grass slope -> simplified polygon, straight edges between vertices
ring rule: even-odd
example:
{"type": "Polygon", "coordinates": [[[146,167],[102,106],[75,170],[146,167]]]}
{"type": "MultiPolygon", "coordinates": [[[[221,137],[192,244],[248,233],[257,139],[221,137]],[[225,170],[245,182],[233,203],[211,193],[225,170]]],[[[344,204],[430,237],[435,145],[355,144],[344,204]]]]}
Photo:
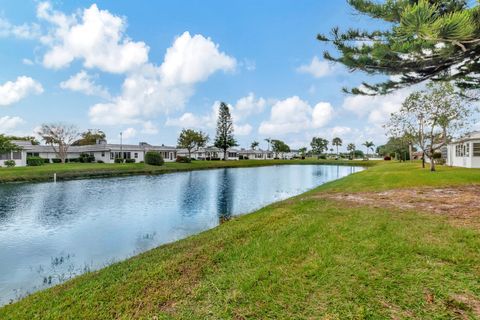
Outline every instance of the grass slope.
{"type": "MultiPolygon", "coordinates": [[[[475,318],[475,310],[464,300],[480,301],[480,238],[477,230],[453,227],[443,217],[409,212],[396,212],[378,208],[348,207],[341,203],[301,195],[238,218],[211,230],[175,243],[163,246],[96,272],[86,274],[64,284],[32,295],[19,302],[0,309],[0,319],[128,319],[132,318],[161,319],[253,319],[264,318],[287,319],[405,318],[430,319],[475,318]]],[[[437,186],[480,183],[480,170],[442,168],[435,174],[418,169],[418,164],[384,164],[320,187],[309,194],[337,190],[362,191],[426,185],[437,186]]]]}
{"type": "Polygon", "coordinates": [[[0,168],[0,183],[13,182],[22,182],[49,181],[53,180],[54,173],[57,173],[57,180],[63,180],[85,178],[95,178],[119,176],[130,175],[140,175],[161,174],[173,172],[218,168],[233,167],[246,167],[276,165],[289,164],[328,164],[351,165],[371,166],[376,164],[376,161],[352,161],[318,160],[309,159],[305,160],[252,160],[230,161],[194,161],[188,164],[184,163],[166,163],[162,166],[152,166],[141,163],[125,164],[104,164],[92,163],[88,164],[80,163],[56,164],[48,164],[43,166],[31,167],[0,168]]]}

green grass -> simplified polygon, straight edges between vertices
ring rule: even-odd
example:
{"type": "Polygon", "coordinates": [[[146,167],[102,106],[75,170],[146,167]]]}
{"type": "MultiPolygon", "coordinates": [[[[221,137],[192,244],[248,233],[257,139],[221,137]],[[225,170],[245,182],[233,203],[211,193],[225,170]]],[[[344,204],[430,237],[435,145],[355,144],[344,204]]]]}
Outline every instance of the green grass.
{"type": "MultiPolygon", "coordinates": [[[[86,274],[64,284],[32,295],[14,304],[0,309],[0,319],[129,319],[133,318],[156,319],[359,319],[432,319],[475,318],[474,309],[455,298],[459,294],[480,302],[480,235],[478,230],[453,226],[442,216],[364,207],[350,207],[338,202],[322,200],[302,195],[269,206],[251,214],[240,217],[211,230],[172,244],[165,245],[96,272],[86,274]]],[[[356,191],[389,189],[399,187],[438,186],[480,183],[480,170],[442,168],[436,173],[420,170],[418,164],[392,164],[379,165],[318,188],[310,193],[340,190],[356,191]]]]}
{"type": "Polygon", "coordinates": [[[63,180],[85,178],[95,178],[119,176],[130,175],[147,175],[160,174],[179,171],[183,171],[230,167],[245,167],[290,164],[331,164],[371,166],[376,164],[376,161],[352,161],[318,160],[309,159],[305,160],[253,160],[231,161],[194,161],[191,163],[166,163],[162,166],[152,166],[141,163],[125,164],[72,163],[64,164],[47,164],[43,166],[31,167],[0,168],[0,183],[11,182],[18,182],[51,181],[55,172],[58,180],[63,180]]]}

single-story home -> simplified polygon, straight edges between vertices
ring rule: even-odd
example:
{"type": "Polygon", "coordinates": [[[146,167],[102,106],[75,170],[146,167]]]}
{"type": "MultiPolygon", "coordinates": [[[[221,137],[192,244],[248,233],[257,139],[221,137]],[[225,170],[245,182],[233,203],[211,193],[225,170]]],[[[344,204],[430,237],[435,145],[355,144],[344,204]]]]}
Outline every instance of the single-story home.
{"type": "Polygon", "coordinates": [[[242,150],[238,151],[238,155],[244,158],[254,160],[263,160],[272,159],[275,157],[274,156],[273,152],[269,151],[261,150],[263,149],[253,150],[254,149],[249,150],[241,149],[242,150]]]}
{"type": "Polygon", "coordinates": [[[480,131],[476,131],[468,134],[461,138],[453,141],[447,145],[447,159],[446,164],[450,166],[454,166],[470,168],[480,168],[480,131]]]}
{"type": "MultiPolygon", "coordinates": [[[[138,145],[109,144],[105,141],[98,141],[95,145],[75,146],[70,146],[68,150],[67,159],[72,159],[79,158],[81,154],[87,154],[95,157],[95,161],[102,161],[105,163],[114,163],[116,158],[129,159],[133,159],[137,162],[142,162],[147,151],[156,151],[161,153],[167,163],[176,161],[177,152],[175,147],[163,146],[154,146],[143,142],[138,145]]],[[[31,156],[37,156],[51,161],[58,158],[52,146],[48,145],[34,145],[28,141],[11,141],[21,147],[21,151],[0,155],[0,166],[3,166],[5,160],[15,160],[17,166],[25,166],[27,158],[31,156]]]]}
{"type": "MultiPolygon", "coordinates": [[[[207,146],[209,147],[195,149],[191,151],[191,158],[197,160],[220,160],[224,158],[224,153],[222,149],[212,146],[207,146]]],[[[227,160],[239,160],[238,150],[234,149],[227,149],[227,160]]],[[[188,152],[187,149],[178,149],[176,153],[180,156],[188,156],[188,152]]]]}

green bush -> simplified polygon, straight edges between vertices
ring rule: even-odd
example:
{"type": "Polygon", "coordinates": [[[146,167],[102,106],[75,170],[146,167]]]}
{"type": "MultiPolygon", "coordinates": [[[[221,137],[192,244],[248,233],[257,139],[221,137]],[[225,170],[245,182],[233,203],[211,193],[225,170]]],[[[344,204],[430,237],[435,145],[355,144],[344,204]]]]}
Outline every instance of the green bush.
{"type": "Polygon", "coordinates": [[[50,160],[51,159],[48,158],[44,159],[44,163],[47,164],[51,163],[50,162],[50,160]]]}
{"type": "Polygon", "coordinates": [[[61,163],[61,159],[55,158],[50,160],[52,161],[50,162],[55,163],[61,163]]]}
{"type": "Polygon", "coordinates": [[[148,151],[145,155],[145,163],[151,165],[160,166],[164,164],[164,160],[162,156],[159,152],[152,151],[148,151]]]}
{"type": "Polygon", "coordinates": [[[102,164],[100,163],[104,163],[104,161],[102,160],[97,160],[97,163],[102,164]]]}
{"type": "Polygon", "coordinates": [[[115,158],[114,162],[117,163],[124,163],[124,159],[120,158],[115,158]]]}
{"type": "Polygon", "coordinates": [[[14,160],[6,160],[5,162],[4,160],[4,165],[9,168],[14,167],[15,167],[16,163],[14,160]]]}
{"type": "Polygon", "coordinates": [[[79,162],[84,163],[91,163],[95,162],[95,157],[92,155],[84,153],[82,153],[79,158],[79,162]]]}
{"type": "Polygon", "coordinates": [[[125,159],[125,163],[134,163],[137,161],[134,159],[125,159]]]}
{"type": "Polygon", "coordinates": [[[43,158],[39,157],[32,156],[27,158],[27,165],[30,166],[42,166],[45,162],[43,158]]]}
{"type": "Polygon", "coordinates": [[[191,161],[191,159],[186,156],[177,156],[176,158],[176,162],[181,163],[190,163],[191,161]]]}

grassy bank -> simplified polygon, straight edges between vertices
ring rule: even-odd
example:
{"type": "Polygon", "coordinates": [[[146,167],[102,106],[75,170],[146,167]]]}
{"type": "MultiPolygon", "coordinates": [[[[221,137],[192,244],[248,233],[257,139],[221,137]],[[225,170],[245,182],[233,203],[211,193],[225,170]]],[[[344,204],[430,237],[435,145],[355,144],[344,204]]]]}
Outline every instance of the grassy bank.
{"type": "Polygon", "coordinates": [[[152,166],[141,163],[125,164],[72,163],[64,164],[47,164],[43,166],[33,167],[0,168],[0,183],[16,182],[52,181],[55,172],[58,180],[110,177],[130,175],[150,175],[181,171],[231,167],[246,167],[289,164],[331,164],[372,166],[377,162],[373,161],[345,161],[306,159],[308,160],[252,160],[230,161],[194,161],[191,163],[166,163],[162,166],[152,166]]]}
{"type": "Polygon", "coordinates": [[[84,275],[57,287],[36,293],[19,302],[0,309],[0,319],[129,319],[134,318],[157,319],[257,319],[262,318],[285,319],[392,319],[435,319],[474,318],[478,316],[472,304],[480,302],[480,233],[474,228],[459,228],[447,223],[444,216],[349,205],[345,203],[318,199],[322,192],[380,190],[402,187],[461,185],[480,183],[480,170],[441,168],[436,174],[420,169],[418,164],[397,164],[380,165],[320,187],[308,193],[264,208],[254,213],[237,218],[214,229],[172,244],[166,245],[101,270],[84,275]]]}

